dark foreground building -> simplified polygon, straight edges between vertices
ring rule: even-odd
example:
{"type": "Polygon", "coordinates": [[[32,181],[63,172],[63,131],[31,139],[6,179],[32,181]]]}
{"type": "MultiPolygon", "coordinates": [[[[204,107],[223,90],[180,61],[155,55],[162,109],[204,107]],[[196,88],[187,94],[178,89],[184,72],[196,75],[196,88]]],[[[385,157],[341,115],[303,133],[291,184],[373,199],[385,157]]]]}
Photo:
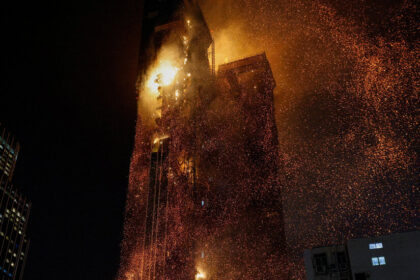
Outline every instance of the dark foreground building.
{"type": "Polygon", "coordinates": [[[19,144],[10,133],[0,125],[0,275],[0,279],[5,279],[18,280],[23,279],[23,274],[29,247],[29,242],[26,236],[26,231],[30,208],[30,204],[28,200],[19,194],[18,189],[13,185],[11,181],[19,150],[19,144]]]}
{"type": "Polygon", "coordinates": [[[178,11],[168,17],[168,10],[154,10],[146,5],[146,27],[142,40],[148,47],[140,50],[139,91],[139,111],[135,144],[130,167],[130,181],[127,202],[124,235],[119,279],[129,280],[148,279],[280,279],[282,254],[284,247],[284,231],[279,178],[279,162],[277,130],[274,118],[273,90],[276,85],[265,53],[223,65],[215,73],[213,40],[200,9],[196,1],[185,1],[178,11]]]}
{"type": "Polygon", "coordinates": [[[420,231],[413,231],[411,232],[399,233],[383,236],[365,238],[351,239],[346,244],[324,247],[319,247],[304,251],[304,256],[307,280],[389,280],[399,279],[402,280],[414,280],[419,279],[420,273],[419,261],[420,259],[420,231]]]}

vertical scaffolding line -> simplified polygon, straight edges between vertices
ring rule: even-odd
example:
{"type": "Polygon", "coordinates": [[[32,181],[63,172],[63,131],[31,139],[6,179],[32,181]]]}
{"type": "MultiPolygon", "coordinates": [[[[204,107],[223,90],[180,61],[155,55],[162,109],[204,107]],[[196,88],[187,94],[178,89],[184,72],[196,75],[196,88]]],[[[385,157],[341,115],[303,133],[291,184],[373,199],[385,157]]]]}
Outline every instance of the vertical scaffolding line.
{"type": "Polygon", "coordinates": [[[212,75],[215,76],[216,67],[215,52],[215,42],[213,38],[212,45],[212,75]]]}
{"type": "Polygon", "coordinates": [[[164,165],[163,167],[163,162],[164,146],[162,141],[162,144],[159,149],[160,153],[160,159],[159,178],[158,190],[157,205],[156,224],[156,235],[155,240],[154,257],[153,255],[154,261],[153,260],[154,268],[154,279],[156,279],[156,266],[157,258],[158,244],[157,240],[158,240],[159,225],[160,197],[162,182],[162,176],[164,165]]]}
{"type": "MultiPolygon", "coordinates": [[[[154,226],[155,219],[156,193],[156,189],[157,173],[158,175],[157,169],[159,165],[159,149],[158,147],[157,159],[155,168],[155,172],[154,191],[153,202],[152,221],[152,227],[151,231],[150,240],[149,252],[150,252],[149,256],[152,256],[152,250],[154,242],[154,236],[153,232],[155,225],[154,226]]],[[[148,280],[150,280],[152,271],[151,272],[152,266],[152,264],[151,263],[148,267],[148,280]]],[[[159,142],[158,145],[160,144],[159,142]]]]}
{"type": "MultiPolygon", "coordinates": [[[[147,231],[147,224],[148,212],[149,204],[150,188],[150,184],[149,184],[146,202],[146,213],[145,217],[144,228],[142,252],[141,268],[140,273],[140,280],[143,280],[144,266],[145,250],[147,235],[146,237],[147,231]]],[[[152,168],[152,159],[151,157],[150,164],[150,168],[152,168]]]]}
{"type": "Polygon", "coordinates": [[[165,277],[164,279],[166,279],[166,259],[167,254],[166,250],[167,244],[167,236],[168,218],[168,210],[169,198],[168,200],[169,194],[169,184],[167,185],[166,196],[165,215],[165,223],[164,238],[164,242],[163,253],[164,257],[163,264],[163,277],[165,277]]]}

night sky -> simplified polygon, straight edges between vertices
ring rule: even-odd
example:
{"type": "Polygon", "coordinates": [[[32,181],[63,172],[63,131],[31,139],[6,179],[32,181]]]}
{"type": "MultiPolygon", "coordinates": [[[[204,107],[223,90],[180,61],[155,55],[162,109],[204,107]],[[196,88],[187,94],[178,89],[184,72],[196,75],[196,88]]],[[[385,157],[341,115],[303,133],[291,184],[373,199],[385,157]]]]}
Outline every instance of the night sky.
{"type": "MultiPolygon", "coordinates": [[[[2,20],[3,78],[0,101],[0,122],[20,139],[21,149],[14,181],[33,202],[28,233],[31,243],[24,279],[113,279],[118,269],[130,159],[133,145],[137,103],[135,86],[141,25],[140,0],[81,1],[24,1],[4,3],[2,20]]],[[[304,231],[307,214],[323,210],[325,198],[339,194],[339,199],[352,200],[355,206],[331,205],[346,214],[351,210],[367,213],[372,209],[388,216],[368,217],[379,222],[396,221],[394,225],[368,229],[360,234],[419,228],[415,196],[419,194],[416,155],[418,132],[414,120],[414,109],[418,101],[418,78],[413,75],[418,67],[413,58],[418,57],[413,1],[343,1],[327,0],[311,5],[303,1],[254,1],[244,1],[242,6],[235,1],[203,1],[204,12],[216,37],[232,23],[242,23],[232,31],[244,31],[242,38],[233,38],[250,48],[237,56],[253,53],[252,43],[265,48],[277,80],[276,113],[281,151],[285,156],[285,183],[286,210],[297,215],[287,217],[291,230],[316,238],[319,232],[308,234],[304,231]],[[352,198],[373,195],[380,206],[367,205],[352,198]],[[319,204],[308,210],[303,207],[308,197],[319,204]],[[357,95],[358,82],[372,87],[357,95]],[[372,61],[388,70],[378,75],[372,61]],[[372,170],[379,173],[373,179],[369,177],[372,170]],[[392,89],[377,87],[389,83],[392,89]],[[382,197],[396,198],[385,203],[382,197]],[[407,206],[406,213],[398,205],[407,206]],[[256,39],[251,43],[247,36],[256,39]],[[292,218],[306,217],[299,221],[292,218]]],[[[365,226],[368,221],[349,225],[341,221],[342,231],[365,226]]],[[[323,225],[335,224],[334,220],[325,218],[323,225]]],[[[317,243],[312,239],[303,245],[317,243]]]]}
{"type": "Polygon", "coordinates": [[[133,140],[136,114],[136,99],[135,86],[140,30],[140,18],[139,1],[76,1],[42,2],[24,1],[20,2],[8,2],[3,10],[2,30],[3,38],[3,78],[0,103],[0,120],[21,142],[21,151],[15,176],[16,182],[33,202],[28,234],[32,240],[24,279],[112,279],[119,265],[119,244],[121,239],[129,163],[133,140]]]}

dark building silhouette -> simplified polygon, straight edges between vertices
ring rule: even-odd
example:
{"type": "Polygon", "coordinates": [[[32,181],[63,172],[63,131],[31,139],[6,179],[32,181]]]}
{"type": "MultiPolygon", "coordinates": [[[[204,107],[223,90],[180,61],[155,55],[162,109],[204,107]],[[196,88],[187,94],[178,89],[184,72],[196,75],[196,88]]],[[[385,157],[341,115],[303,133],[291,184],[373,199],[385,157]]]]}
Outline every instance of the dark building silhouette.
{"type": "Polygon", "coordinates": [[[16,162],[20,147],[18,142],[12,134],[7,132],[7,130],[1,126],[0,122],[0,174],[1,174],[8,178],[8,180],[11,180],[14,170],[16,162]]]}
{"type": "Polygon", "coordinates": [[[26,236],[26,230],[31,206],[29,201],[19,193],[19,191],[12,183],[12,177],[19,151],[19,144],[15,138],[4,128],[0,126],[0,221],[0,271],[1,279],[5,279],[18,280],[23,279],[23,274],[29,247],[29,242],[26,236]]]}
{"type": "Polygon", "coordinates": [[[344,244],[313,248],[309,250],[304,250],[304,258],[307,280],[370,280],[417,279],[420,274],[420,269],[418,262],[420,255],[420,231],[410,231],[408,232],[397,233],[381,236],[376,236],[352,239],[348,240],[344,244]]]}

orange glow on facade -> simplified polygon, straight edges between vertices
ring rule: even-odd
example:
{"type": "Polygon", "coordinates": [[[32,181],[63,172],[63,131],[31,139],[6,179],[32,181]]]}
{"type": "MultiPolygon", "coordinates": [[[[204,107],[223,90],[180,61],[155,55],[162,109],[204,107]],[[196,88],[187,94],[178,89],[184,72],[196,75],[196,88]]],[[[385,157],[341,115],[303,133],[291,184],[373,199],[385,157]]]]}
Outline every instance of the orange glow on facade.
{"type": "Polygon", "coordinates": [[[180,68],[175,67],[170,61],[166,60],[159,60],[157,66],[151,70],[151,73],[149,77],[146,82],[147,88],[151,94],[155,95],[159,95],[159,87],[163,87],[171,85],[175,78],[180,68]]]}

